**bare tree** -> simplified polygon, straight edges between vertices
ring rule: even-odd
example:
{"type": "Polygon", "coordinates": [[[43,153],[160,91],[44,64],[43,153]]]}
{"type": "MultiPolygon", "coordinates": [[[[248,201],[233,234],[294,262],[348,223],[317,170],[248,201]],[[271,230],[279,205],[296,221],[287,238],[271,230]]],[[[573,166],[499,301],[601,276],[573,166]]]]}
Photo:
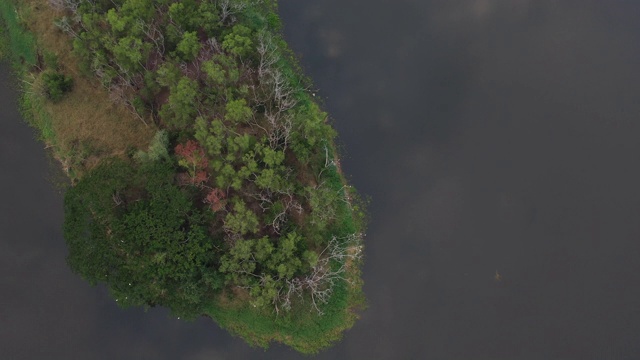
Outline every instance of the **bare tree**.
{"type": "MultiPolygon", "coordinates": [[[[315,310],[319,315],[323,315],[321,307],[328,302],[334,291],[335,286],[338,281],[345,281],[352,284],[352,280],[347,276],[347,272],[354,263],[362,258],[363,251],[362,240],[363,234],[352,234],[342,238],[334,236],[319,255],[318,260],[308,275],[291,278],[274,277],[268,274],[258,274],[246,271],[241,267],[234,272],[243,275],[248,275],[258,280],[257,284],[242,286],[240,287],[249,290],[256,286],[264,288],[267,284],[275,282],[279,284],[276,288],[276,295],[270,299],[276,313],[290,310],[296,297],[303,301],[307,296],[311,303],[311,311],[315,310]]],[[[256,262],[255,257],[252,253],[250,261],[256,262]]]]}
{"type": "Polygon", "coordinates": [[[142,122],[145,126],[149,126],[142,115],[138,113],[130,99],[129,93],[133,87],[130,82],[125,82],[121,81],[112,84],[109,88],[109,97],[111,101],[117,104],[124,106],[128,111],[142,122]]]}
{"type": "Polygon", "coordinates": [[[237,20],[234,15],[240,12],[246,8],[248,4],[244,1],[222,0],[219,4],[221,12],[220,15],[220,21],[223,23],[229,20],[229,24],[234,24],[237,20]]]}
{"type": "MultiPolygon", "coordinates": [[[[294,126],[293,114],[287,111],[297,106],[297,101],[294,95],[300,89],[292,86],[289,80],[283,75],[281,71],[265,66],[272,60],[264,60],[264,69],[257,69],[261,83],[260,87],[253,87],[254,93],[254,99],[257,104],[264,105],[265,109],[264,118],[265,121],[261,124],[256,121],[251,124],[260,127],[264,131],[268,138],[270,147],[273,149],[281,148],[286,150],[294,126]]],[[[258,51],[266,51],[266,44],[264,49],[258,51]]]]}
{"type": "Polygon", "coordinates": [[[297,285],[310,292],[312,304],[315,310],[320,314],[323,314],[318,305],[327,303],[333,291],[336,280],[352,281],[344,276],[349,266],[353,261],[361,260],[363,247],[361,244],[362,234],[352,234],[344,238],[340,239],[334,236],[322,253],[317,265],[313,268],[312,273],[301,279],[293,279],[298,281],[297,285]],[[332,261],[337,261],[340,265],[339,269],[334,270],[330,267],[332,261]]]}
{"type": "Polygon", "coordinates": [[[148,23],[142,20],[138,20],[136,24],[138,27],[154,45],[154,49],[158,54],[161,59],[165,53],[164,36],[161,30],[157,26],[154,22],[148,23]]]}
{"type": "Polygon", "coordinates": [[[321,305],[327,303],[333,293],[334,285],[340,280],[351,283],[351,280],[344,275],[353,262],[361,259],[363,247],[361,243],[362,238],[362,234],[352,234],[344,238],[333,237],[325,248],[320,254],[319,260],[308,275],[286,280],[286,287],[281,288],[278,294],[278,298],[274,300],[275,309],[278,313],[280,307],[286,310],[291,308],[293,294],[303,299],[303,294],[308,293],[310,297],[312,308],[320,315],[322,315],[321,305]],[[339,268],[333,270],[331,264],[335,262],[339,263],[339,268]]]}
{"type": "Polygon", "coordinates": [[[273,39],[269,32],[263,30],[258,36],[258,44],[257,51],[260,56],[260,61],[258,67],[258,76],[260,81],[263,81],[271,70],[273,66],[281,59],[277,51],[277,48],[273,42],[273,39]]]}
{"type": "Polygon", "coordinates": [[[69,21],[69,19],[67,16],[63,16],[62,18],[54,20],[54,25],[60,29],[62,31],[68,35],[72,36],[74,38],[78,38],[79,34],[73,29],[73,27],[69,21]]]}
{"type": "Polygon", "coordinates": [[[293,127],[292,115],[288,113],[283,115],[278,112],[272,112],[268,110],[265,113],[266,124],[267,128],[263,128],[267,136],[269,143],[269,145],[273,150],[281,146],[285,150],[287,148],[293,127]]]}
{"type": "Polygon", "coordinates": [[[297,100],[292,96],[298,91],[302,89],[294,87],[282,72],[278,69],[271,71],[271,77],[270,82],[272,86],[272,94],[276,104],[278,112],[281,113],[293,108],[297,104],[297,100]]]}
{"type": "Polygon", "coordinates": [[[218,53],[222,52],[221,46],[220,45],[218,41],[213,37],[212,37],[208,39],[207,40],[205,44],[214,52],[212,53],[218,53]]]}
{"type": "Polygon", "coordinates": [[[49,0],[49,3],[52,8],[58,11],[68,11],[75,16],[77,16],[77,11],[79,6],[81,2],[81,0],[49,0]]]}

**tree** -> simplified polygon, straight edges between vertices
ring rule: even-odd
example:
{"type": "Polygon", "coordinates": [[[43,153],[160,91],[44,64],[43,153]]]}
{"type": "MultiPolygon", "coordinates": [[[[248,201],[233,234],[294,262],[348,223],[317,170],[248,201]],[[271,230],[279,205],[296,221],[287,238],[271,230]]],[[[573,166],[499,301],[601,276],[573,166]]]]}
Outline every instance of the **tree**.
{"type": "Polygon", "coordinates": [[[222,209],[226,203],[225,199],[226,195],[222,190],[217,188],[214,188],[209,191],[203,202],[210,204],[211,211],[218,211],[222,209]]]}
{"type": "Polygon", "coordinates": [[[188,140],[186,144],[178,144],[175,149],[176,156],[177,156],[179,165],[187,169],[190,179],[190,185],[201,185],[207,180],[208,175],[206,171],[207,166],[207,162],[204,151],[198,143],[192,140],[188,140]]]}
{"type": "Polygon", "coordinates": [[[148,152],[140,151],[135,154],[134,158],[140,162],[152,162],[164,160],[169,162],[170,158],[168,151],[169,140],[167,132],[163,130],[157,131],[148,148],[148,152]]]}
{"type": "Polygon", "coordinates": [[[156,80],[160,86],[169,87],[175,87],[182,77],[180,70],[176,65],[170,62],[165,62],[160,66],[156,72],[156,80]]]}
{"type": "Polygon", "coordinates": [[[65,222],[65,235],[69,248],[69,262],[73,269],[92,283],[104,282],[121,306],[168,306],[177,316],[194,317],[200,314],[207,294],[220,288],[222,284],[214,264],[217,256],[213,249],[213,241],[207,234],[206,215],[194,208],[188,195],[173,183],[174,168],[168,163],[156,162],[135,169],[120,160],[106,165],[102,165],[83,178],[76,187],[70,189],[65,198],[66,215],[65,222]]]}
{"type": "Polygon", "coordinates": [[[197,22],[202,28],[209,37],[211,37],[215,34],[219,27],[220,18],[218,8],[215,3],[208,1],[202,1],[200,4],[197,12],[199,16],[197,19],[197,22]]]}
{"type": "Polygon", "coordinates": [[[212,60],[209,60],[202,63],[201,67],[207,76],[208,80],[209,80],[215,85],[224,85],[226,80],[226,72],[223,67],[219,64],[212,60]]]}
{"type": "Polygon", "coordinates": [[[232,211],[227,214],[224,221],[224,229],[230,237],[242,236],[255,233],[258,231],[260,223],[255,213],[251,210],[247,208],[245,203],[241,199],[237,197],[233,199],[233,206],[232,211]]]}
{"type": "Polygon", "coordinates": [[[147,0],[126,0],[119,9],[112,8],[108,10],[106,18],[114,33],[114,35],[119,36],[126,34],[137,36],[141,35],[141,29],[137,26],[140,22],[145,23],[150,22],[151,19],[155,11],[155,9],[151,1],[147,0]]]}
{"type": "Polygon", "coordinates": [[[220,13],[220,21],[223,23],[230,21],[232,24],[235,20],[233,15],[245,9],[248,5],[246,1],[242,0],[221,0],[219,3],[221,15],[220,13]]]}
{"type": "MultiPolygon", "coordinates": [[[[214,120],[210,123],[202,117],[197,117],[195,124],[195,139],[201,143],[210,157],[215,158],[221,155],[225,147],[226,128],[220,120],[214,120]]],[[[214,165],[214,169],[217,171],[220,167],[214,165]]]]}
{"type": "Polygon", "coordinates": [[[170,88],[171,93],[170,94],[168,103],[163,106],[160,112],[160,115],[167,124],[175,128],[181,129],[186,127],[189,123],[193,121],[197,110],[198,94],[198,90],[199,88],[197,82],[186,77],[183,77],[179,80],[177,85],[170,88]]]}
{"type": "Polygon", "coordinates": [[[222,45],[223,49],[227,51],[232,54],[242,58],[248,56],[253,50],[252,30],[247,27],[243,25],[238,25],[234,25],[231,32],[225,36],[222,45]]]}
{"type": "Polygon", "coordinates": [[[140,72],[144,67],[143,61],[146,61],[150,47],[150,43],[145,43],[139,38],[131,36],[127,36],[120,39],[110,47],[116,63],[124,77],[130,78],[134,74],[140,72]]]}
{"type": "Polygon", "coordinates": [[[197,36],[196,32],[185,32],[183,36],[181,41],[177,45],[176,50],[180,58],[184,61],[191,61],[196,58],[196,57],[200,51],[200,43],[197,36]]]}
{"type": "Polygon", "coordinates": [[[351,282],[343,276],[347,272],[348,263],[360,260],[362,257],[362,234],[351,234],[343,238],[339,238],[334,235],[320,254],[307,251],[302,255],[311,267],[311,271],[306,275],[297,277],[287,282],[288,288],[286,292],[281,293],[280,298],[284,308],[290,308],[293,295],[307,292],[311,300],[312,307],[322,316],[323,312],[320,306],[327,303],[334,292],[335,286],[338,281],[351,282]]]}
{"type": "Polygon", "coordinates": [[[304,239],[297,232],[290,232],[274,241],[266,236],[258,239],[237,240],[226,254],[222,256],[219,270],[226,275],[227,282],[248,289],[252,297],[251,303],[256,307],[273,306],[276,312],[290,309],[295,296],[301,296],[305,291],[310,294],[312,308],[321,313],[320,305],[327,302],[332,293],[335,282],[343,279],[347,259],[355,260],[361,257],[360,237],[355,234],[343,239],[334,237],[321,253],[304,249],[304,239]]]}
{"type": "Polygon", "coordinates": [[[193,31],[197,30],[198,21],[196,3],[192,0],[187,0],[185,1],[175,2],[170,5],[168,9],[168,14],[171,22],[183,31],[193,31]]]}
{"type": "Polygon", "coordinates": [[[168,9],[168,14],[171,22],[182,31],[194,32],[202,29],[208,36],[212,36],[219,26],[219,20],[218,9],[215,3],[211,1],[203,1],[198,5],[194,0],[186,0],[171,4],[168,9]]]}
{"type": "Polygon", "coordinates": [[[244,123],[248,122],[248,120],[252,118],[253,112],[251,108],[247,106],[247,103],[245,99],[241,99],[237,100],[233,100],[229,101],[226,105],[226,112],[225,119],[235,124],[244,123]]]}

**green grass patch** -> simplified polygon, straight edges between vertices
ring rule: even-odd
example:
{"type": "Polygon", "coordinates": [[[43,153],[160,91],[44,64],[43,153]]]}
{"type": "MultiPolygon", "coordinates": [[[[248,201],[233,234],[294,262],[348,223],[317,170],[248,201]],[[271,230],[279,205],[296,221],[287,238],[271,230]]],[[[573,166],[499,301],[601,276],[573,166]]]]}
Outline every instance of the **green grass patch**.
{"type": "Polygon", "coordinates": [[[49,113],[44,109],[44,97],[38,94],[33,83],[29,83],[25,81],[24,92],[20,102],[20,108],[24,118],[28,124],[32,126],[38,130],[40,135],[40,140],[44,142],[49,147],[56,147],[57,143],[52,119],[49,113]]]}
{"type": "Polygon", "coordinates": [[[49,147],[56,147],[57,143],[51,116],[44,108],[44,97],[39,94],[37,76],[28,73],[28,67],[36,64],[36,44],[35,37],[25,29],[18,10],[10,0],[0,0],[0,57],[11,59],[15,68],[21,76],[22,94],[20,101],[20,110],[27,123],[37,129],[40,135],[40,139],[49,147]]]}
{"type": "Polygon", "coordinates": [[[20,15],[13,3],[7,0],[0,0],[0,14],[3,24],[3,37],[6,41],[0,41],[0,53],[5,56],[10,55],[14,62],[26,64],[31,66],[35,65],[37,60],[35,42],[34,36],[22,28],[22,20],[20,15]]]}
{"type": "Polygon", "coordinates": [[[277,315],[271,310],[253,308],[245,302],[239,307],[228,306],[217,301],[207,309],[207,315],[211,316],[222,327],[234,334],[241,337],[254,346],[267,348],[270,341],[276,341],[284,343],[302,353],[313,354],[331,345],[342,338],[343,332],[352,327],[358,316],[353,312],[345,309],[364,307],[364,299],[359,286],[354,287],[349,285],[345,280],[335,284],[334,291],[328,303],[321,306],[324,315],[319,315],[307,305],[292,308],[290,312],[277,315]]]}
{"type": "Polygon", "coordinates": [[[0,17],[0,60],[4,60],[8,54],[8,34],[4,22],[0,17]]]}

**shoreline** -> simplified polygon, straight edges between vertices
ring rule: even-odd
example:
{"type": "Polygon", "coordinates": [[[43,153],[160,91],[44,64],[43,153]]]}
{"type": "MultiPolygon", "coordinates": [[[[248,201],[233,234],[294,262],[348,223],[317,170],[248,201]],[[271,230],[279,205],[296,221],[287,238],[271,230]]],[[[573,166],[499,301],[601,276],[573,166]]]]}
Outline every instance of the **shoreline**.
{"type": "MultiPolygon", "coordinates": [[[[78,62],[71,53],[70,37],[54,28],[52,19],[57,15],[44,0],[30,0],[23,2],[20,10],[16,10],[15,26],[20,25],[21,29],[9,28],[11,42],[16,43],[15,33],[33,37],[34,59],[14,51],[11,55],[17,77],[23,82],[21,110],[26,121],[40,132],[40,141],[44,142],[73,184],[103,160],[112,157],[124,157],[136,150],[146,149],[154,135],[156,126],[144,126],[123,107],[114,105],[109,99],[109,94],[93,79],[86,78],[79,69],[78,62]],[[41,92],[38,76],[42,71],[41,59],[46,52],[54,53],[60,60],[62,71],[73,75],[74,89],[59,103],[50,103],[41,92]],[[116,142],[101,141],[107,134],[97,124],[102,124],[113,130],[112,136],[132,134],[136,135],[116,142]],[[23,31],[25,26],[33,31],[23,31]]],[[[341,291],[332,295],[329,302],[340,302],[341,313],[331,313],[332,320],[323,319],[334,325],[322,329],[309,327],[318,326],[315,315],[296,313],[297,320],[290,314],[280,316],[262,311],[254,311],[246,300],[229,307],[223,304],[224,293],[210,300],[209,309],[204,315],[215,320],[218,325],[243,338],[251,344],[266,347],[272,341],[282,342],[304,353],[314,353],[333,344],[341,338],[344,331],[352,327],[358,317],[357,310],[364,308],[364,296],[362,292],[361,260],[353,261],[347,260],[345,276],[348,280],[333,286],[341,291]],[[256,322],[263,325],[257,331],[256,322]],[[319,332],[324,337],[318,338],[319,332]]],[[[332,141],[329,145],[340,187],[346,198],[346,214],[350,214],[353,228],[363,230],[365,216],[362,202],[347,183],[341,169],[335,145],[332,141]]],[[[285,59],[292,72],[304,77],[293,53],[286,45],[281,33],[277,33],[277,41],[284,45],[285,59]]],[[[304,99],[314,106],[319,106],[307,93],[304,99]]],[[[11,23],[11,15],[4,11],[4,23],[11,23]]],[[[8,0],[0,0],[2,7],[12,6],[8,0]]],[[[358,246],[361,251],[362,240],[360,236],[358,246]]]]}

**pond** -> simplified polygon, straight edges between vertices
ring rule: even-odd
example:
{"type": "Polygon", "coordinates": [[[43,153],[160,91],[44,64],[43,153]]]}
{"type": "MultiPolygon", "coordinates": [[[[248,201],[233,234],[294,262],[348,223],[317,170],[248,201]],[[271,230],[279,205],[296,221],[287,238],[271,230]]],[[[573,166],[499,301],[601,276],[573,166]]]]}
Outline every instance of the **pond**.
{"type": "MultiPolygon", "coordinates": [[[[364,276],[369,307],[339,345],[318,355],[317,359],[634,359],[640,357],[640,125],[640,37],[640,4],[621,0],[543,1],[523,0],[395,1],[281,0],[286,37],[301,60],[340,135],[343,168],[359,191],[371,198],[364,276]]],[[[277,345],[266,351],[250,348],[205,318],[189,324],[169,317],[165,310],[118,309],[102,287],[92,288],[67,269],[62,234],[62,189],[52,181],[54,166],[32,130],[20,120],[9,68],[0,67],[0,187],[2,194],[0,225],[0,359],[228,359],[303,359],[297,353],[277,345]]]]}

